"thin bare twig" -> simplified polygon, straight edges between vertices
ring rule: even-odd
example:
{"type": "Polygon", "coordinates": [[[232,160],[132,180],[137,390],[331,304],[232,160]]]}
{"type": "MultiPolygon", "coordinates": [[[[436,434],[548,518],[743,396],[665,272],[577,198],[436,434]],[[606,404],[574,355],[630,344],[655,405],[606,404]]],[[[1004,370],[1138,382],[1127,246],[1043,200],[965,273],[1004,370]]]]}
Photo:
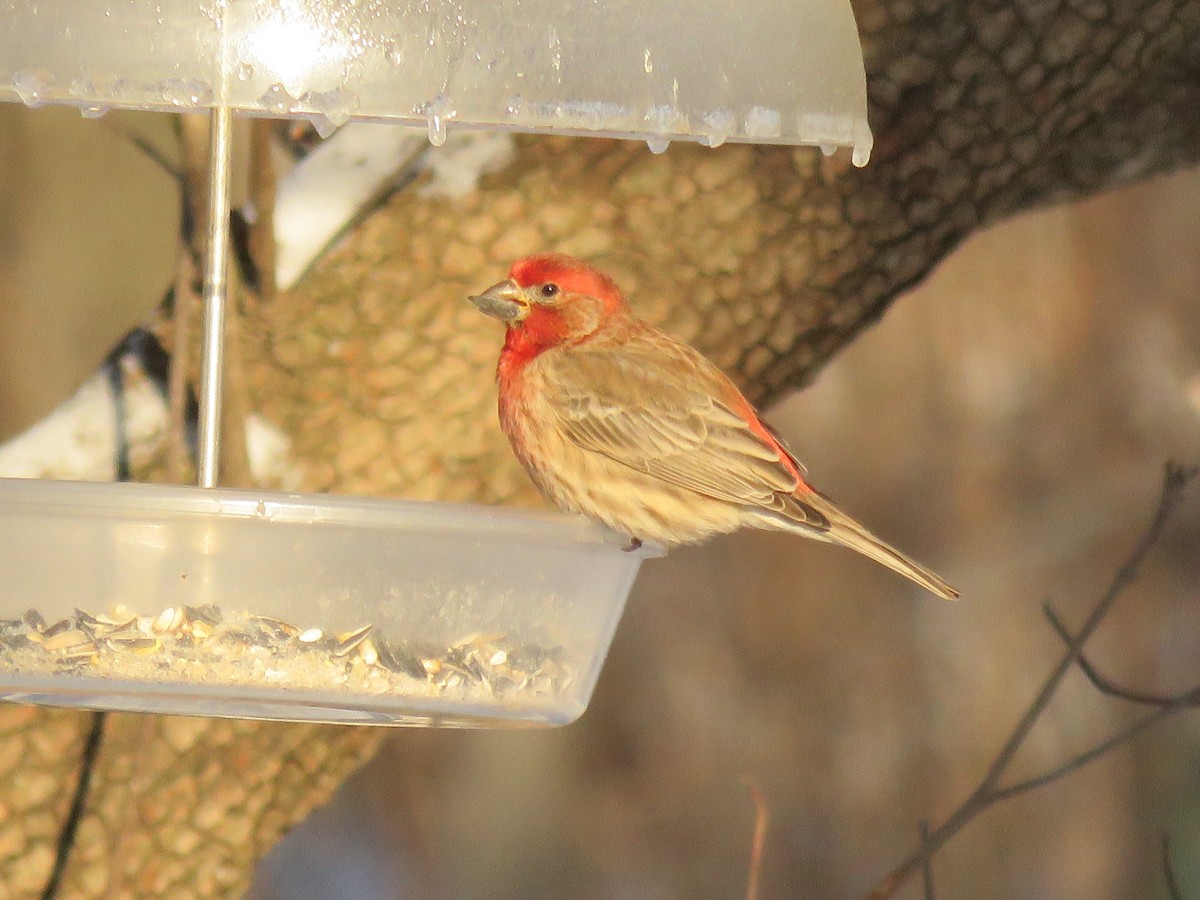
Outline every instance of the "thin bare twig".
{"type": "Polygon", "coordinates": [[[182,183],[183,176],[180,168],[170,161],[162,151],[151,143],[147,138],[139,134],[126,124],[114,119],[109,115],[100,119],[101,123],[109,130],[132,145],[152,162],[169,177],[178,183],[182,183]]]}
{"type": "Polygon", "coordinates": [[[1046,771],[1019,782],[994,790],[993,801],[1005,800],[1054,781],[1079,769],[1103,755],[1129,741],[1142,732],[1182,710],[1195,705],[1197,697],[1190,693],[1182,696],[1176,704],[1158,709],[1101,742],[1046,771]]]}
{"type": "Polygon", "coordinates": [[[1183,894],[1175,873],[1171,856],[1169,834],[1164,833],[1162,839],[1162,863],[1169,900],[1183,900],[1183,894]]]}
{"type": "Polygon", "coordinates": [[[761,868],[765,844],[766,833],[769,820],[769,811],[765,797],[757,785],[748,776],[742,779],[749,789],[755,808],[755,823],[752,840],[746,892],[746,900],[757,900],[759,889],[761,868]]]}
{"type": "Polygon", "coordinates": [[[1126,588],[1136,580],[1145,557],[1158,541],[1164,526],[1174,511],[1188,482],[1197,475],[1197,471],[1168,463],[1165,467],[1161,494],[1154,515],[1128,559],[1115,573],[1107,589],[1096,602],[1078,633],[1068,640],[1065,652],[1023,714],[977,787],[951,815],[925,838],[914,852],[880,881],[867,896],[867,900],[883,900],[894,895],[918,869],[923,869],[934,854],[973,819],[999,801],[1034,788],[1068,774],[1131,738],[1152,725],[1188,706],[1187,694],[1176,703],[1162,707],[1106,741],[1045,773],[1004,788],[998,787],[1001,779],[1068,672],[1082,656],[1084,646],[1126,588]]]}
{"type": "MultiPolygon", "coordinates": [[[[935,900],[932,864],[932,855],[926,857],[922,865],[923,873],[923,880],[924,896],[925,900],[935,900]]],[[[919,824],[919,834],[922,847],[928,842],[929,838],[930,830],[928,821],[922,820],[919,824]]]]}
{"type": "MultiPolygon", "coordinates": [[[[1124,687],[1099,672],[1085,655],[1081,654],[1076,661],[1079,668],[1097,690],[1104,694],[1138,704],[1165,708],[1178,706],[1184,698],[1193,697],[1184,705],[1200,705],[1200,685],[1176,695],[1166,695],[1135,691],[1124,687]]],[[[1062,640],[1069,645],[1072,639],[1069,632],[1063,624],[1050,604],[1043,604],[1043,612],[1062,640]]]]}
{"type": "Polygon", "coordinates": [[[79,824],[82,819],[90,791],[90,786],[108,715],[103,711],[91,712],[92,723],[81,754],[79,775],[68,812],[60,833],[52,870],[41,895],[42,900],[54,900],[58,897],[63,879],[77,837],[79,824]]]}

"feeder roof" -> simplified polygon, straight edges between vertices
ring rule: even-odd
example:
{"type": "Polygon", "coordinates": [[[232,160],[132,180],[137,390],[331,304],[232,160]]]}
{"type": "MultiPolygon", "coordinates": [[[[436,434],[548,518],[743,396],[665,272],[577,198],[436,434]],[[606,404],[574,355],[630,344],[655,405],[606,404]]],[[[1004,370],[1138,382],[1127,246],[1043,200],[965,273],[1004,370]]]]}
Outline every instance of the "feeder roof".
{"type": "Polygon", "coordinates": [[[0,99],[73,104],[94,116],[111,107],[182,111],[224,104],[252,114],[309,118],[325,133],[353,117],[423,124],[436,144],[451,126],[646,139],[655,150],[672,140],[695,140],[714,146],[726,141],[854,147],[854,162],[865,164],[870,148],[863,65],[854,18],[848,0],[414,0],[201,0],[0,0],[0,99]]]}

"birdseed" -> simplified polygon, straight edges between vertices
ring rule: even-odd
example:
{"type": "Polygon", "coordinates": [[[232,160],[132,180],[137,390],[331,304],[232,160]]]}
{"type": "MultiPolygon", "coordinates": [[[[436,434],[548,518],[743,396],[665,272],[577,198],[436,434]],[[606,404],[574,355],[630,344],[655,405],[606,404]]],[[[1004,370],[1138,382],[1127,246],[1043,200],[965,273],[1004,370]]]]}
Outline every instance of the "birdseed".
{"type": "Polygon", "coordinates": [[[40,612],[32,608],[18,618],[0,619],[0,669],[27,674],[84,675],[103,678],[212,685],[276,686],[429,699],[443,698],[475,703],[526,702],[563,693],[576,679],[563,647],[511,641],[506,634],[472,632],[444,646],[385,635],[371,623],[337,633],[246,612],[224,613],[212,603],[197,607],[169,607],[151,615],[138,615],[123,607],[102,614],[76,609],[73,616],[48,624],[40,612]]]}

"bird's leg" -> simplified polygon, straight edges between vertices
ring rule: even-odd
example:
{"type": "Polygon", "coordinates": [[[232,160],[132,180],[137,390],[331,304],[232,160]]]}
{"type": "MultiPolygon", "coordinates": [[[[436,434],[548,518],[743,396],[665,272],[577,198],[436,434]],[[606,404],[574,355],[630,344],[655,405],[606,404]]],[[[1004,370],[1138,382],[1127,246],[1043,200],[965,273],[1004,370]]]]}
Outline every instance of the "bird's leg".
{"type": "Polygon", "coordinates": [[[624,552],[632,552],[641,548],[643,544],[642,540],[637,537],[631,536],[628,545],[622,548],[624,552]]]}

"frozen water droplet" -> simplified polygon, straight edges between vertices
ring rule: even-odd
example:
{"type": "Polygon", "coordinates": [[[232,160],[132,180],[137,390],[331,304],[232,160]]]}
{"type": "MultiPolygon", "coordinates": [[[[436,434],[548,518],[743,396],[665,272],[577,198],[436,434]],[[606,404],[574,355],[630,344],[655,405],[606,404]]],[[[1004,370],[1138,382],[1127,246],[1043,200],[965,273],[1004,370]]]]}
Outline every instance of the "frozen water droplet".
{"type": "Polygon", "coordinates": [[[250,80],[253,76],[255,71],[253,65],[248,62],[243,62],[237,66],[236,76],[239,81],[245,82],[250,80]]]}
{"type": "Polygon", "coordinates": [[[144,86],[138,81],[131,79],[119,79],[114,82],[110,92],[111,96],[120,103],[127,103],[135,106],[144,95],[144,86]]]}
{"type": "Polygon", "coordinates": [[[84,101],[88,101],[95,93],[95,88],[93,82],[88,79],[80,77],[72,80],[69,89],[71,96],[79,98],[84,101]]]}
{"type": "Polygon", "coordinates": [[[456,112],[448,97],[440,93],[435,99],[427,104],[425,112],[426,116],[428,136],[430,142],[433,146],[438,147],[444,144],[447,136],[447,122],[455,116],[456,112]]]}
{"type": "Polygon", "coordinates": [[[863,167],[868,163],[870,155],[870,145],[856,144],[853,149],[852,154],[852,164],[856,167],[863,167]]]}
{"type": "Polygon", "coordinates": [[[80,112],[82,117],[88,119],[99,119],[108,111],[108,107],[103,105],[89,105],[80,106],[80,112]]]}
{"type": "Polygon", "coordinates": [[[23,103],[31,108],[39,107],[44,102],[43,94],[49,80],[42,72],[23,70],[16,73],[12,79],[12,86],[23,103]]]}
{"type": "Polygon", "coordinates": [[[427,126],[428,138],[432,146],[439,147],[444,144],[447,136],[447,130],[445,120],[438,113],[429,113],[427,120],[427,126]]]}
{"type": "Polygon", "coordinates": [[[646,143],[651,153],[658,155],[664,153],[668,148],[670,144],[670,139],[662,136],[656,136],[647,139],[646,143]]]}
{"type": "Polygon", "coordinates": [[[781,116],[778,110],[768,108],[761,106],[754,106],[746,113],[744,129],[747,137],[758,138],[768,138],[779,137],[781,125],[781,116]]]}
{"type": "Polygon", "coordinates": [[[381,46],[386,62],[392,66],[398,66],[402,62],[403,54],[400,42],[395,39],[390,38],[383,41],[381,46]]]}
{"type": "Polygon", "coordinates": [[[820,145],[820,149],[823,155],[827,157],[832,157],[836,152],[839,146],[832,144],[822,143],[820,145]]]}
{"type": "Polygon", "coordinates": [[[164,101],[176,107],[192,109],[208,105],[212,99],[212,93],[207,84],[196,80],[189,80],[174,78],[162,82],[159,87],[159,94],[164,101]]]}
{"type": "Polygon", "coordinates": [[[356,92],[343,88],[322,92],[307,92],[300,99],[301,104],[312,110],[315,115],[311,120],[314,127],[322,138],[328,137],[338,128],[345,124],[358,109],[359,99],[356,92]]]}
{"type": "Polygon", "coordinates": [[[507,113],[511,116],[515,116],[521,114],[524,106],[524,100],[521,94],[515,94],[510,99],[506,107],[507,113]]]}
{"type": "Polygon", "coordinates": [[[321,139],[326,139],[336,132],[339,126],[324,114],[318,113],[309,118],[310,123],[321,139]]]}
{"type": "Polygon", "coordinates": [[[679,109],[670,104],[661,104],[649,107],[643,117],[645,130],[662,134],[684,134],[690,131],[686,118],[679,109]]]}
{"type": "Polygon", "coordinates": [[[276,82],[271,85],[261,96],[258,100],[259,105],[266,111],[281,115],[291,111],[295,101],[281,83],[276,82]]]}
{"type": "Polygon", "coordinates": [[[648,48],[644,50],[643,60],[645,73],[650,74],[653,72],[653,62],[651,56],[651,52],[648,48]]]}
{"type": "Polygon", "coordinates": [[[710,148],[720,147],[726,140],[733,129],[735,120],[732,111],[725,109],[717,109],[706,114],[703,118],[703,134],[710,148]]]}

